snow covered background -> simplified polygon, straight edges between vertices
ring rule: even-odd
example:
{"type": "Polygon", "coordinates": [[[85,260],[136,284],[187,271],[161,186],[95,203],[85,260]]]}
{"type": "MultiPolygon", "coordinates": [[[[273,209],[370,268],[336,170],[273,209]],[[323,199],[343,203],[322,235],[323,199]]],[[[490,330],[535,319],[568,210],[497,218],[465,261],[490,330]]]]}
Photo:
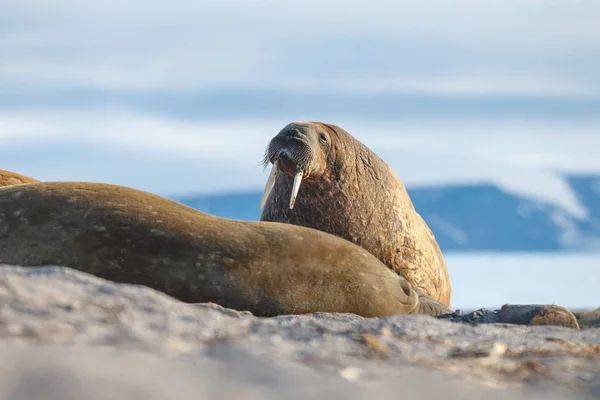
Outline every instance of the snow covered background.
{"type": "MultiPolygon", "coordinates": [[[[411,188],[457,185],[491,185],[520,201],[554,207],[548,217],[568,242],[588,240],[600,227],[600,218],[592,209],[600,203],[600,24],[600,4],[593,0],[572,2],[507,0],[496,4],[474,0],[417,2],[413,1],[213,1],[174,0],[170,1],[58,0],[1,1],[0,7],[0,166],[44,180],[80,180],[109,182],[135,187],[179,199],[200,195],[260,192],[268,174],[259,165],[264,147],[277,131],[291,120],[322,120],[342,126],[382,156],[411,188]],[[585,176],[586,184],[579,191],[568,178],[585,176]]],[[[435,232],[465,230],[444,216],[435,232]]]]}

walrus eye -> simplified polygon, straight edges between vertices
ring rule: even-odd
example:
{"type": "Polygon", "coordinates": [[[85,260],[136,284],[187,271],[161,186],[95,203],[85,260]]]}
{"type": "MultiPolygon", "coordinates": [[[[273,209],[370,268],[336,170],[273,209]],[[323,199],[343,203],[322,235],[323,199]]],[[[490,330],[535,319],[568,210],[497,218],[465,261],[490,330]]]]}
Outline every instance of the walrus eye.
{"type": "Polygon", "coordinates": [[[320,140],[325,143],[327,143],[327,137],[325,133],[320,133],[320,140]]]}

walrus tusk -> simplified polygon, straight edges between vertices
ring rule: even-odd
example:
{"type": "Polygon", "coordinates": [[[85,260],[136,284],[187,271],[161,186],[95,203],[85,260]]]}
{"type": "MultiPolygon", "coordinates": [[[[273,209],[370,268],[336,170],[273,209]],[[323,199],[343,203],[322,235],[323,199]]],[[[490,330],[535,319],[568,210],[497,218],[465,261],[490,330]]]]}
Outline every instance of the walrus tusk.
{"type": "Polygon", "coordinates": [[[267,182],[264,190],[260,205],[260,209],[262,210],[266,201],[274,186],[275,180],[278,170],[277,164],[275,163],[274,163],[267,182]]]}
{"type": "Polygon", "coordinates": [[[303,171],[299,169],[296,173],[294,180],[291,197],[290,200],[289,209],[293,209],[296,199],[300,186],[303,176],[303,171]]]}

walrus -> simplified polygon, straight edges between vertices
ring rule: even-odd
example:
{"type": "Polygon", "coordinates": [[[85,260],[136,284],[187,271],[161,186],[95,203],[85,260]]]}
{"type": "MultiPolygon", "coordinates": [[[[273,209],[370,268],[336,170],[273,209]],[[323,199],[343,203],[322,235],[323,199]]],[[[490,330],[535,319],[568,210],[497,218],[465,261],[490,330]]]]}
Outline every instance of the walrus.
{"type": "Polygon", "coordinates": [[[269,143],[266,149],[263,162],[265,167],[271,162],[272,168],[260,204],[262,211],[260,221],[278,222],[313,228],[348,240],[367,250],[394,271],[441,303],[450,306],[451,288],[447,268],[440,249],[431,230],[416,210],[400,178],[384,161],[365,145],[338,126],[321,122],[293,122],[284,127],[269,143]]]}
{"type": "Polygon", "coordinates": [[[0,170],[0,187],[16,185],[21,184],[31,183],[35,183],[40,182],[33,178],[10,171],[1,169],[0,170]]]}
{"type": "Polygon", "coordinates": [[[441,315],[452,311],[428,296],[386,266],[370,253],[353,243],[321,231],[287,224],[231,220],[207,214],[166,198],[139,190],[111,184],[82,182],[41,182],[0,188],[0,263],[32,267],[50,265],[65,266],[116,282],[142,285],[153,288],[187,303],[211,302],[236,310],[249,311],[258,316],[320,312],[352,313],[366,317],[406,314],[441,315]]]}

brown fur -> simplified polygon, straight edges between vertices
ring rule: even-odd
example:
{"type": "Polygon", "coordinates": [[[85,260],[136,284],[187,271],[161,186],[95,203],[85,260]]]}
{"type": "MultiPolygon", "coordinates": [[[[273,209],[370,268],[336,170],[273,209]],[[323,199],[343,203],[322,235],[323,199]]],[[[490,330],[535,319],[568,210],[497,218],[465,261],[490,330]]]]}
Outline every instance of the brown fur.
{"type": "Polygon", "coordinates": [[[28,266],[56,265],[69,267],[117,282],[146,285],[186,302],[213,302],[225,307],[248,311],[261,316],[315,312],[348,312],[368,317],[416,313],[437,314],[450,311],[418,291],[404,279],[395,274],[367,251],[349,242],[320,231],[285,224],[239,221],[215,217],[153,194],[120,186],[95,183],[61,182],[45,182],[0,188],[0,263],[28,266]]]}
{"type": "Polygon", "coordinates": [[[0,187],[16,185],[20,184],[33,183],[39,182],[38,180],[13,172],[6,170],[0,169],[0,187]]]}
{"type": "Polygon", "coordinates": [[[430,229],[415,209],[401,180],[387,164],[366,146],[338,126],[316,122],[288,124],[271,142],[265,156],[265,162],[277,160],[281,147],[289,146],[290,158],[301,157],[306,177],[303,181],[294,208],[289,210],[289,202],[296,163],[292,161],[282,166],[276,178],[275,185],[266,203],[260,221],[273,221],[314,228],[346,239],[366,249],[393,270],[437,300],[449,306],[451,295],[451,287],[446,265],[438,245],[430,229]]]}

